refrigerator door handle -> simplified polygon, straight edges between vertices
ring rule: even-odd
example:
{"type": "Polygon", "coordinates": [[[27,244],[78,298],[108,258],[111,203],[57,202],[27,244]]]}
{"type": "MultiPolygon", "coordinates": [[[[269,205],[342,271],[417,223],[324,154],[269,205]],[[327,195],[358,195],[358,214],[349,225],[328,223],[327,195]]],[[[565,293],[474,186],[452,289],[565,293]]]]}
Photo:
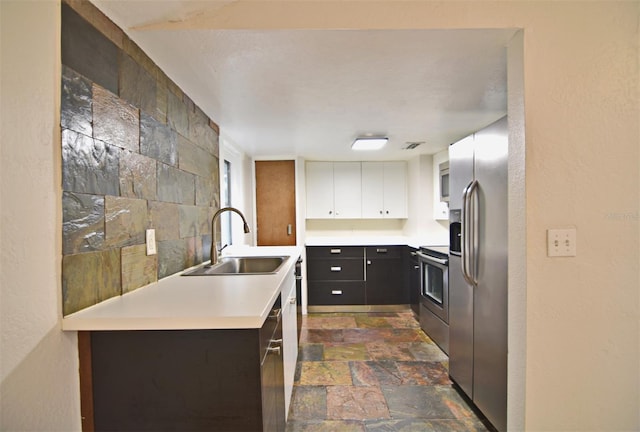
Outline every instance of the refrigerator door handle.
{"type": "Polygon", "coordinates": [[[462,232],[461,253],[462,273],[465,280],[471,285],[476,285],[476,281],[473,272],[472,265],[475,261],[475,250],[477,230],[477,212],[474,211],[472,198],[474,192],[477,188],[478,184],[477,180],[472,180],[463,191],[462,222],[462,232]],[[473,212],[473,221],[472,219],[473,212]]]}

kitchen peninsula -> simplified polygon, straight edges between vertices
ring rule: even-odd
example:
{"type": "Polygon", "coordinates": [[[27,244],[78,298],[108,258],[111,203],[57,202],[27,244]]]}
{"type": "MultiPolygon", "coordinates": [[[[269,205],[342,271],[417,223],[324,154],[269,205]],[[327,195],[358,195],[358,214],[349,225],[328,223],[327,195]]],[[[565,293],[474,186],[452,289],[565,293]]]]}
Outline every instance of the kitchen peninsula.
{"type": "Polygon", "coordinates": [[[282,266],[274,274],[195,276],[185,277],[177,274],[129,293],[64,317],[62,330],[79,332],[83,416],[88,423],[84,429],[107,430],[252,430],[284,431],[286,406],[293,380],[297,351],[294,265],[303,251],[297,247],[254,247],[240,249],[233,255],[252,256],[288,256],[282,266]],[[293,370],[288,362],[288,353],[293,352],[293,370]]]}

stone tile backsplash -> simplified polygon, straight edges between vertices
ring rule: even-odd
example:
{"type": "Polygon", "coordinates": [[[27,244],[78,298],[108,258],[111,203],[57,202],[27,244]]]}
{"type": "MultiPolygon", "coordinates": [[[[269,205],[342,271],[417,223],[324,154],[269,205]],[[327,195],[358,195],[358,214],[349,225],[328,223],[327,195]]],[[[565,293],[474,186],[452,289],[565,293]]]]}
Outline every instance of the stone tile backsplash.
{"type": "Polygon", "coordinates": [[[62,6],[62,79],[61,112],[63,240],[63,314],[67,315],[105,300],[131,291],[209,259],[211,240],[211,218],[219,206],[218,145],[218,127],[114,24],[87,0],[64,0],[62,6]],[[146,256],[145,233],[148,228],[156,229],[158,255],[146,256]]]}

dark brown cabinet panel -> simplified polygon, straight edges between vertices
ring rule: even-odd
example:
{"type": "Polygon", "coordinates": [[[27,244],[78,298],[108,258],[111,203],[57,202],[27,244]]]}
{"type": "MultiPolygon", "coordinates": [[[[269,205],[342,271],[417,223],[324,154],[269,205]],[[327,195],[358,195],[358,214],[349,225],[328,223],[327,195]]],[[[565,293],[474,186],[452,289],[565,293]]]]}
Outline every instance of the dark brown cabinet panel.
{"type": "Polygon", "coordinates": [[[280,319],[268,319],[262,329],[198,330],[110,331],[95,331],[90,333],[94,429],[98,431],[285,431],[284,385],[281,349],[282,340],[280,319]]]}
{"type": "Polygon", "coordinates": [[[364,264],[362,258],[328,258],[317,259],[309,260],[308,266],[307,279],[316,281],[335,280],[348,280],[355,281],[364,280],[364,264]]]}
{"type": "Polygon", "coordinates": [[[353,246],[307,247],[308,305],[313,306],[354,305],[355,306],[409,304],[409,291],[405,279],[404,253],[406,246],[353,246]]]}
{"type": "Polygon", "coordinates": [[[383,247],[366,247],[366,292],[368,305],[382,305],[405,304],[409,304],[409,298],[407,289],[404,279],[404,271],[402,255],[405,246],[387,246],[383,247]]]}
{"type": "Polygon", "coordinates": [[[309,292],[308,299],[310,305],[362,305],[366,304],[365,281],[308,281],[308,288],[309,292]]]}
{"type": "Polygon", "coordinates": [[[409,294],[409,303],[414,313],[419,315],[420,293],[420,264],[416,254],[417,249],[408,247],[406,257],[406,263],[405,280],[409,294]]]}
{"type": "Polygon", "coordinates": [[[307,249],[307,258],[358,258],[363,259],[363,248],[360,246],[337,246],[333,247],[317,246],[309,246],[307,249]]]}

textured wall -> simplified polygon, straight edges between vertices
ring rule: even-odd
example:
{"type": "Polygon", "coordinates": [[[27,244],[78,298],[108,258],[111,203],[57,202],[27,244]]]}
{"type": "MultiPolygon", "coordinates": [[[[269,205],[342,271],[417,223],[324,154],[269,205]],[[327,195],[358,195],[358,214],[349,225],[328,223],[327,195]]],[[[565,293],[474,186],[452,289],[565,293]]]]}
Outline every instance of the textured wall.
{"type": "Polygon", "coordinates": [[[63,241],[63,314],[69,314],[107,299],[133,290],[208,259],[211,240],[210,220],[219,203],[218,154],[218,128],[127,36],[88,2],[76,1],[62,5],[62,76],[61,109],[63,241]],[[149,227],[156,230],[158,255],[146,256],[145,232],[149,227]]]}

